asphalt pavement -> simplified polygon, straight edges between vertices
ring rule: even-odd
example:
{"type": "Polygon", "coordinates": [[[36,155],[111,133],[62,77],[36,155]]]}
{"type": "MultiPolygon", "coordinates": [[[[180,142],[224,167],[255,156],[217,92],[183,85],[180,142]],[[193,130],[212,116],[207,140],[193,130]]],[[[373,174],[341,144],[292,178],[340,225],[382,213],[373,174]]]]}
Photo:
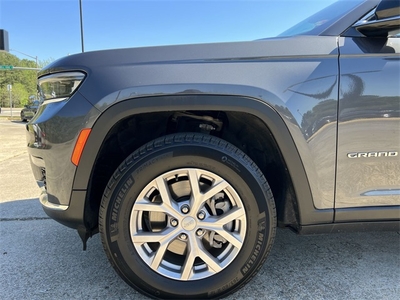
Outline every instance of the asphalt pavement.
{"type": "MultiPolygon", "coordinates": [[[[0,299],[148,299],[132,289],[118,277],[108,262],[102,248],[99,234],[88,240],[88,251],[82,251],[82,244],[76,232],[48,218],[42,210],[38,200],[39,190],[31,173],[28,156],[25,147],[25,123],[0,119],[0,220],[0,299]]],[[[400,299],[400,236],[398,232],[371,232],[305,236],[299,236],[288,230],[278,230],[276,240],[271,254],[257,276],[245,287],[226,299],[400,299]]]]}

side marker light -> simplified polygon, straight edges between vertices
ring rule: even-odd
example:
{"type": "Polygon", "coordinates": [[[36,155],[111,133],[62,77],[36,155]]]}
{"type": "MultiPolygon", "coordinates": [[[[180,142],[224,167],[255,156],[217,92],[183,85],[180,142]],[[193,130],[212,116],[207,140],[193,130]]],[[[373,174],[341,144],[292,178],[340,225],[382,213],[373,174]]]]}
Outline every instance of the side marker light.
{"type": "Polygon", "coordinates": [[[71,158],[72,163],[76,166],[78,166],[82,153],[88,138],[90,134],[91,130],[90,128],[85,128],[87,129],[82,129],[79,135],[74,148],[71,158]]]}

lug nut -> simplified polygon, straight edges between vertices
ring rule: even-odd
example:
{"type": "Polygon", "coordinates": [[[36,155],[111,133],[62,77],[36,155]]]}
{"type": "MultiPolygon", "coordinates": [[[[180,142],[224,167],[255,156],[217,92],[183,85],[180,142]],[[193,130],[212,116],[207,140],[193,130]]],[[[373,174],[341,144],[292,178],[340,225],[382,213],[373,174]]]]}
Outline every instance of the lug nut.
{"type": "Polygon", "coordinates": [[[198,229],[196,232],[197,235],[199,236],[203,235],[204,231],[202,229],[198,229]]]}
{"type": "Polygon", "coordinates": [[[187,205],[183,205],[181,208],[181,212],[185,214],[187,214],[189,211],[189,206],[187,205]]]}
{"type": "Polygon", "coordinates": [[[200,211],[197,216],[199,218],[197,219],[203,220],[205,217],[206,216],[204,212],[202,211],[200,211]]]}
{"type": "Polygon", "coordinates": [[[176,227],[178,224],[178,220],[174,219],[173,218],[170,222],[171,226],[176,227]]]}
{"type": "Polygon", "coordinates": [[[185,233],[181,233],[183,234],[179,234],[181,235],[179,236],[181,240],[186,240],[187,239],[187,235],[185,233]]]}

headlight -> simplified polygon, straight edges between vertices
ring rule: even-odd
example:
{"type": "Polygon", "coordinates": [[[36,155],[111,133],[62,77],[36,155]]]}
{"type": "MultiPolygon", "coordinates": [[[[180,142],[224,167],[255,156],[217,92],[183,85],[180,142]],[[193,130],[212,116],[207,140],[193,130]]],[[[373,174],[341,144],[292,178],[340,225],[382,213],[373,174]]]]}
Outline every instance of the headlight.
{"type": "Polygon", "coordinates": [[[85,74],[81,72],[63,72],[41,77],[38,80],[38,92],[42,102],[56,102],[64,100],[70,97],[77,89],[85,77],[85,74]]]}

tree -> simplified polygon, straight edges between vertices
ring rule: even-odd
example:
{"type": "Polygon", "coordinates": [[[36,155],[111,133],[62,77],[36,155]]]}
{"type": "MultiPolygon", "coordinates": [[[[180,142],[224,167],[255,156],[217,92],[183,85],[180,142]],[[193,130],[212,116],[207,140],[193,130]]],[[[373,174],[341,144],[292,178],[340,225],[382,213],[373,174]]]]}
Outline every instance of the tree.
{"type": "MultiPolygon", "coordinates": [[[[0,70],[0,106],[7,107],[9,106],[9,93],[7,90],[7,85],[12,84],[12,99],[15,106],[19,106],[28,104],[30,95],[36,95],[37,91],[37,71],[33,70],[0,70]]],[[[17,67],[21,67],[36,68],[36,62],[28,59],[20,59],[14,55],[6,52],[0,52],[0,65],[11,65],[17,67]]]]}
{"type": "Polygon", "coordinates": [[[15,107],[21,107],[28,104],[29,100],[30,93],[27,91],[23,84],[22,84],[18,82],[14,84],[12,90],[12,100],[15,107]]]}
{"type": "Polygon", "coordinates": [[[42,68],[48,65],[54,61],[56,60],[52,57],[50,57],[50,58],[42,60],[39,60],[38,64],[40,69],[41,68],[42,68]]]}

